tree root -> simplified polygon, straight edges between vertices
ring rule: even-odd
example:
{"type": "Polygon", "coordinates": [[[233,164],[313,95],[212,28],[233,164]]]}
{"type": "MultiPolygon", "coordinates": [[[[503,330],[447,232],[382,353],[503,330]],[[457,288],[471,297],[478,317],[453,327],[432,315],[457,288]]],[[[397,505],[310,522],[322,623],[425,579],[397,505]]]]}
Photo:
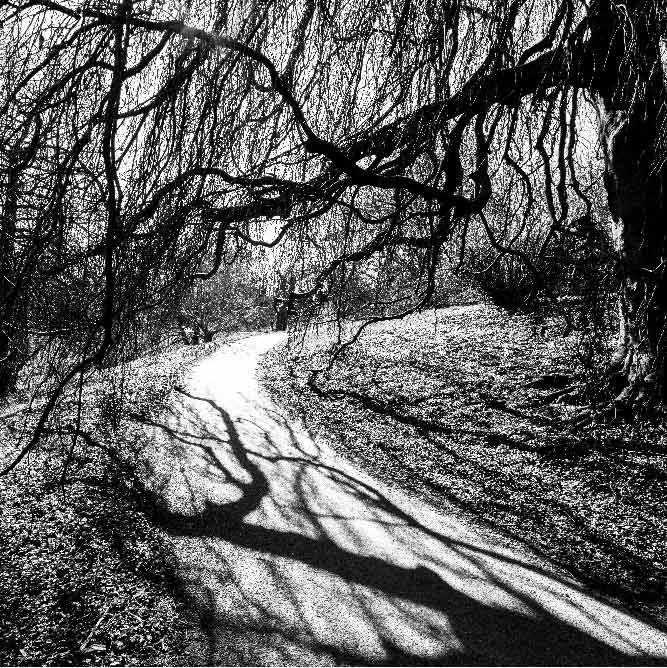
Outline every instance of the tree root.
{"type": "Polygon", "coordinates": [[[555,402],[563,397],[574,393],[584,388],[584,384],[577,383],[567,387],[551,392],[527,404],[528,407],[534,407],[543,406],[555,402]]]}
{"type": "Polygon", "coordinates": [[[559,373],[551,373],[549,374],[545,374],[524,385],[524,387],[534,389],[549,389],[551,388],[562,389],[574,380],[574,375],[559,373]]]}
{"type": "Polygon", "coordinates": [[[627,405],[614,400],[612,401],[602,401],[583,408],[569,421],[569,431],[573,432],[594,424],[604,423],[609,424],[621,421],[631,421],[633,416],[627,405]]]}
{"type": "Polygon", "coordinates": [[[667,413],[667,407],[663,402],[647,401],[643,396],[631,401],[620,395],[610,401],[603,401],[585,407],[569,421],[569,430],[574,431],[595,424],[633,423],[637,417],[657,416],[664,418],[667,413]]]}

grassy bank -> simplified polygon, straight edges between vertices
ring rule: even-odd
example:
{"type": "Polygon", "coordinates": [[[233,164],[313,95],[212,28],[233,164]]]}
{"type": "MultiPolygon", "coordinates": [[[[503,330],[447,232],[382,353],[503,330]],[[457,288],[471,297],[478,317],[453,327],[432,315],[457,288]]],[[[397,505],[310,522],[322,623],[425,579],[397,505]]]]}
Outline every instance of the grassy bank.
{"type": "Polygon", "coordinates": [[[537,549],[599,591],[663,623],[667,624],[667,427],[661,423],[590,425],[572,432],[572,418],[578,414],[581,391],[587,380],[579,345],[573,336],[560,336],[557,322],[538,326],[527,316],[511,316],[491,307],[482,305],[430,311],[399,322],[373,326],[332,368],[319,374],[314,390],[307,382],[310,369],[323,366],[326,341],[322,335],[273,350],[264,363],[264,381],[274,397],[346,456],[388,482],[409,489],[445,509],[454,507],[473,518],[537,549]]]}
{"type": "MultiPolygon", "coordinates": [[[[222,343],[183,347],[132,362],[127,368],[106,370],[91,380],[83,395],[80,432],[74,441],[69,428],[78,407],[72,397],[65,397],[58,413],[59,434],[52,434],[14,472],[0,479],[0,665],[167,665],[182,664],[193,627],[180,600],[167,539],[152,522],[153,506],[144,493],[139,475],[141,458],[137,423],[127,417],[131,413],[149,414],[164,405],[173,386],[180,383],[192,364],[222,343]]],[[[39,403],[31,411],[20,404],[4,404],[0,425],[3,461],[8,461],[17,450],[16,437],[32,423],[39,403]]]]}

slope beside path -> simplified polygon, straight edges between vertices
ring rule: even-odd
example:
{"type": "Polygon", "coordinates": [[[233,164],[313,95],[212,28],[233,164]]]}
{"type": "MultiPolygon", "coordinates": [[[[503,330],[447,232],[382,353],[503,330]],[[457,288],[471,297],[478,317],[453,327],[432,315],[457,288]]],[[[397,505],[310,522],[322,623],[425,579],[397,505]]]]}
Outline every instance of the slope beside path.
{"type": "Polygon", "coordinates": [[[365,475],[288,419],[259,387],[255,371],[261,355],[282,339],[282,334],[263,334],[230,344],[198,364],[166,413],[146,427],[151,487],[161,500],[160,520],[171,536],[184,588],[198,612],[204,634],[196,661],[208,664],[435,664],[614,665],[667,663],[667,633],[599,599],[531,555],[508,548],[463,523],[365,475]]]}

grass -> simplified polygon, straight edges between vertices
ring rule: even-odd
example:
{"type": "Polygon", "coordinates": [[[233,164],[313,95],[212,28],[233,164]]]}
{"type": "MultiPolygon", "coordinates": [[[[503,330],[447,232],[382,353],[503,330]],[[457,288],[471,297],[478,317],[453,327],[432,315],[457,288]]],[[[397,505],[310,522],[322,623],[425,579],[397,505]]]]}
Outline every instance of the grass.
{"type": "MultiPolygon", "coordinates": [[[[77,401],[66,395],[52,424],[65,426],[58,435],[53,434],[12,473],[0,479],[0,665],[180,665],[188,653],[189,633],[195,631],[179,595],[168,539],[152,521],[154,507],[142,489],[138,425],[127,417],[130,412],[147,414],[161,406],[194,361],[211,350],[213,345],[177,348],[132,362],[128,367],[105,370],[92,379],[83,397],[81,432],[68,465],[65,469],[73,437],[66,427],[73,422],[77,401]]],[[[16,439],[34,421],[39,401],[31,411],[20,404],[4,406],[0,431],[2,459],[7,462],[17,450],[16,439]]]]}
{"type": "Polygon", "coordinates": [[[275,349],[267,356],[263,371],[264,381],[274,397],[346,456],[384,480],[408,489],[445,509],[456,507],[459,511],[537,549],[600,592],[666,625],[667,613],[667,428],[661,423],[594,425],[571,432],[572,419],[580,409],[569,386],[586,384],[587,374],[581,363],[582,352],[575,336],[560,336],[557,323],[549,322],[543,333],[528,316],[510,316],[496,308],[480,305],[430,311],[398,322],[375,325],[329,369],[319,373],[314,388],[308,385],[309,369],[324,367],[328,339],[312,336],[275,349]]]}

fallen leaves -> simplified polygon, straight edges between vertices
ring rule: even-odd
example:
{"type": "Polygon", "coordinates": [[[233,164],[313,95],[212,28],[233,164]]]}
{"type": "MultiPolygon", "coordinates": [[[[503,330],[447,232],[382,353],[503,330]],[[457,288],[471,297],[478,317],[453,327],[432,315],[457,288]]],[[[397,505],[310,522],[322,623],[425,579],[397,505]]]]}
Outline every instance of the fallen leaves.
{"type": "MultiPolygon", "coordinates": [[[[182,348],[132,362],[129,367],[103,370],[85,393],[82,426],[101,440],[94,446],[81,442],[74,454],[65,482],[60,486],[63,446],[56,434],[14,472],[0,481],[0,665],[124,665],[174,663],[180,652],[186,628],[180,604],[174,596],[168,546],[163,535],[150,521],[152,507],[143,496],[137,473],[138,459],[125,409],[148,411],[162,402],[197,358],[213,349],[214,345],[182,348]],[[124,373],[124,404],[110,392],[124,373]],[[108,427],[117,418],[118,439],[108,427]]],[[[6,436],[7,422],[0,424],[0,437],[6,436]]],[[[63,410],[75,410],[76,404],[63,403],[63,410]]],[[[13,410],[19,424],[21,413],[13,410]]]]}
{"type": "Polygon", "coordinates": [[[533,336],[529,317],[508,315],[493,307],[479,305],[425,312],[398,322],[377,324],[365,332],[357,345],[317,379],[324,396],[317,396],[307,387],[308,370],[322,365],[329,340],[307,336],[301,347],[274,350],[266,359],[263,379],[274,396],[347,456],[389,482],[404,486],[440,505],[450,503],[534,545],[590,584],[667,623],[667,604],[654,593],[664,590],[667,574],[667,431],[664,424],[598,425],[573,435],[568,424],[577,410],[576,392],[563,392],[583,382],[575,336],[556,336],[557,324],[547,322],[546,337],[533,336]]]}

